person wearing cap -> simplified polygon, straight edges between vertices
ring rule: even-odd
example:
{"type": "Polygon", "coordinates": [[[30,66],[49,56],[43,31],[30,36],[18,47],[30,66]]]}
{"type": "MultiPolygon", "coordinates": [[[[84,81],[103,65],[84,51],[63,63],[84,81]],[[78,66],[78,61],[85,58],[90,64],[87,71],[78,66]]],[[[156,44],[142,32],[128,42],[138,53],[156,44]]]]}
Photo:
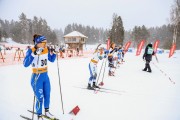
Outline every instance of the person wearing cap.
{"type": "Polygon", "coordinates": [[[152,47],[152,43],[150,43],[146,46],[145,51],[143,55],[143,61],[145,58],[146,63],[145,64],[145,69],[144,67],[143,71],[152,72],[150,65],[150,61],[152,60],[152,55],[154,55],[155,54],[153,48],[152,47]]]}
{"type": "Polygon", "coordinates": [[[108,75],[110,76],[114,76],[114,72],[115,70],[114,69],[116,68],[114,64],[115,62],[114,63],[115,60],[114,53],[117,52],[117,48],[116,47],[115,48],[116,44],[112,42],[110,46],[108,57],[108,61],[109,63],[108,68],[109,66],[109,71],[108,75]]]}
{"type": "Polygon", "coordinates": [[[124,60],[125,52],[126,52],[124,47],[122,47],[122,57],[121,55],[122,59],[121,57],[121,62],[126,62],[124,60]]]}
{"type": "Polygon", "coordinates": [[[103,47],[100,47],[100,49],[96,50],[94,54],[93,53],[93,58],[91,60],[89,64],[90,77],[88,82],[88,86],[87,89],[94,90],[96,89],[94,88],[98,88],[100,87],[96,85],[97,70],[97,65],[100,59],[101,60],[104,58],[106,58],[106,53],[103,47]]]}
{"type": "Polygon", "coordinates": [[[115,48],[116,49],[113,54],[114,66],[117,67],[118,59],[118,47],[116,45],[115,48]]]}
{"type": "Polygon", "coordinates": [[[123,53],[122,48],[122,46],[120,44],[117,52],[118,54],[117,53],[118,57],[118,64],[121,64],[122,56],[122,51],[123,53]]]}
{"type": "Polygon", "coordinates": [[[48,75],[48,68],[47,61],[54,62],[56,58],[56,56],[55,52],[56,52],[60,49],[56,48],[57,49],[53,52],[48,50],[46,45],[47,41],[46,37],[44,36],[35,34],[33,37],[33,41],[35,46],[33,48],[29,48],[26,53],[26,56],[23,62],[24,67],[28,67],[31,63],[32,67],[31,85],[32,87],[36,98],[36,102],[35,109],[36,107],[36,112],[38,115],[38,120],[43,120],[42,115],[42,106],[44,100],[45,115],[48,117],[53,118],[54,116],[49,112],[50,98],[50,90],[51,92],[50,81],[48,75]]]}

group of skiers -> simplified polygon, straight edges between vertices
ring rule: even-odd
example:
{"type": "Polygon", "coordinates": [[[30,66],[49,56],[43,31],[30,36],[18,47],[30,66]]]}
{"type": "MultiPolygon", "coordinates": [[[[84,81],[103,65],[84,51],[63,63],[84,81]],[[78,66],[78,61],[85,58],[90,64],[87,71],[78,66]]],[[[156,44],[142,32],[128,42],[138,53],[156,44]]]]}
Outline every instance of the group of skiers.
{"type": "Polygon", "coordinates": [[[108,64],[109,70],[108,75],[110,76],[114,76],[115,72],[115,70],[119,65],[120,64],[125,61],[123,60],[124,56],[124,49],[123,51],[122,46],[116,46],[116,44],[115,43],[111,43],[110,48],[109,50],[102,47],[98,47],[94,53],[93,56],[90,61],[89,65],[90,77],[88,82],[88,86],[87,88],[91,90],[93,90],[100,87],[97,84],[96,82],[97,74],[97,65],[99,61],[100,60],[104,59],[108,59],[108,64]]]}
{"type": "MultiPolygon", "coordinates": [[[[47,61],[54,62],[57,56],[56,55],[59,51],[59,47],[57,46],[53,49],[51,49],[51,50],[47,48],[47,40],[45,36],[36,34],[33,37],[34,47],[27,50],[25,60],[24,58],[23,64],[26,68],[27,67],[32,64],[32,70],[31,85],[34,92],[34,95],[36,99],[36,105],[35,105],[37,117],[38,117],[38,120],[43,120],[42,111],[42,105],[44,101],[45,116],[49,118],[54,118],[54,116],[49,112],[50,100],[50,93],[51,89],[50,82],[48,75],[48,68],[47,61]]],[[[88,83],[87,89],[93,90],[100,87],[96,84],[97,72],[97,65],[99,61],[99,60],[106,59],[108,60],[108,64],[109,70],[108,75],[110,76],[114,76],[115,69],[116,69],[118,65],[124,62],[124,56],[125,52],[122,47],[123,46],[116,46],[116,44],[115,43],[111,43],[110,48],[109,50],[99,46],[97,48],[93,54],[93,56],[90,61],[89,66],[90,77],[88,83]]],[[[152,44],[148,44],[145,50],[143,57],[146,61],[145,68],[142,70],[145,71],[151,72],[150,63],[153,54],[155,54],[152,47],[152,44]]]]}

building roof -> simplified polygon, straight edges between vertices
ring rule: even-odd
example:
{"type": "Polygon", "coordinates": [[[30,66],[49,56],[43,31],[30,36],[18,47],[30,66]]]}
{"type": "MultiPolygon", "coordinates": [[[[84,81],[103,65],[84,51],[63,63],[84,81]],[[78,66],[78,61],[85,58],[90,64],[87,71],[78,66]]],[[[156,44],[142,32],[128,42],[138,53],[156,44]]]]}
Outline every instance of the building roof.
{"type": "Polygon", "coordinates": [[[77,31],[74,31],[64,36],[64,38],[67,37],[77,37],[88,38],[88,37],[77,31]]]}

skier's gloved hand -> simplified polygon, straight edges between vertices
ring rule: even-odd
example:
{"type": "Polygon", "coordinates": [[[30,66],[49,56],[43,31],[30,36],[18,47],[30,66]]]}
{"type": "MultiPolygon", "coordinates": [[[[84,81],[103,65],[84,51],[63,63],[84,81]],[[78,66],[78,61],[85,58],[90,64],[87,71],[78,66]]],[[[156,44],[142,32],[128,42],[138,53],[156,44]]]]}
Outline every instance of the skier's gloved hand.
{"type": "Polygon", "coordinates": [[[143,55],[142,59],[145,60],[145,57],[143,55]]]}
{"type": "Polygon", "coordinates": [[[114,51],[117,52],[118,50],[118,48],[114,48],[114,51]]]}
{"type": "Polygon", "coordinates": [[[58,53],[60,49],[58,46],[55,46],[55,50],[54,51],[58,53]]]}
{"type": "Polygon", "coordinates": [[[145,57],[143,57],[143,61],[145,61],[145,57]]]}
{"type": "Polygon", "coordinates": [[[104,54],[109,54],[109,50],[104,50],[104,54]]]}
{"type": "Polygon", "coordinates": [[[94,79],[96,79],[97,75],[97,73],[94,73],[93,76],[94,79]]]}
{"type": "Polygon", "coordinates": [[[50,52],[53,53],[55,50],[52,48],[50,48],[50,52]]]}
{"type": "Polygon", "coordinates": [[[97,57],[101,60],[104,58],[101,56],[97,57]]]}
{"type": "Polygon", "coordinates": [[[38,55],[42,53],[44,49],[45,48],[40,48],[42,47],[38,48],[34,51],[34,55],[38,55]]]}

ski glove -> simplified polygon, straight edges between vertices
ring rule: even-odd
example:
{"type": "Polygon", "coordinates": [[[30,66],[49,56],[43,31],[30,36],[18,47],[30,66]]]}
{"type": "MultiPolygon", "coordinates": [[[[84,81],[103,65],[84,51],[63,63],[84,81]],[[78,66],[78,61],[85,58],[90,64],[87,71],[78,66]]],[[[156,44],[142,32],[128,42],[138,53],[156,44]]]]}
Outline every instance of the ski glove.
{"type": "Polygon", "coordinates": [[[42,53],[44,48],[38,48],[34,51],[34,55],[38,55],[42,53]]]}
{"type": "Polygon", "coordinates": [[[105,50],[104,53],[105,54],[109,54],[109,50],[105,50]]]}
{"type": "Polygon", "coordinates": [[[93,78],[96,79],[97,75],[97,73],[94,73],[93,78]]]}
{"type": "Polygon", "coordinates": [[[60,52],[59,51],[60,48],[57,46],[56,46],[54,51],[56,52],[60,52]]]}
{"type": "Polygon", "coordinates": [[[119,51],[118,50],[118,48],[114,48],[115,52],[119,51]]]}
{"type": "Polygon", "coordinates": [[[101,60],[104,58],[101,56],[97,57],[101,60]]]}

